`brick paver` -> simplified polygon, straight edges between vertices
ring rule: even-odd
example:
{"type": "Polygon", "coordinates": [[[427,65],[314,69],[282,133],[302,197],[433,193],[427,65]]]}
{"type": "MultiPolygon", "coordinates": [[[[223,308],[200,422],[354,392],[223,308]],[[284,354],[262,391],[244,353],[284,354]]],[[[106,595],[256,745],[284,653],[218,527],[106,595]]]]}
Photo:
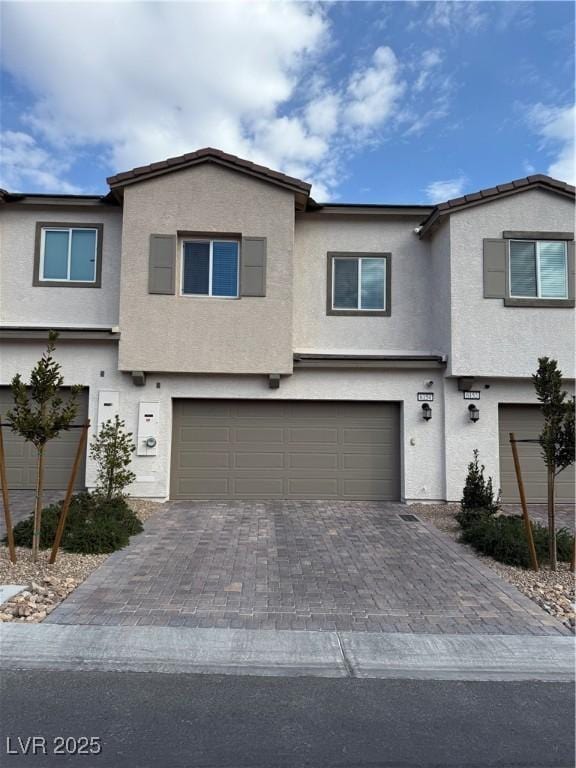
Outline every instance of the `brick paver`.
{"type": "Polygon", "coordinates": [[[349,630],[387,632],[526,634],[568,634],[568,630],[447,537],[420,521],[405,521],[399,516],[411,510],[399,504],[360,502],[270,502],[171,502],[146,523],[144,533],[132,539],[129,548],[116,553],[46,619],[51,623],[279,629],[349,630]]]}

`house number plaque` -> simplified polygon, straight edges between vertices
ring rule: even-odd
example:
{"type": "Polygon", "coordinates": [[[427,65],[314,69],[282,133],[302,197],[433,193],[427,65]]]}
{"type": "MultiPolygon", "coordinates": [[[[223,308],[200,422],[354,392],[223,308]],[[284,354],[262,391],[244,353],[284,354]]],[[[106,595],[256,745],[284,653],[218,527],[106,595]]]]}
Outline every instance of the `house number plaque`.
{"type": "Polygon", "coordinates": [[[465,400],[480,400],[480,391],[470,390],[469,391],[465,391],[463,392],[463,396],[465,400]]]}
{"type": "Polygon", "coordinates": [[[417,401],[427,401],[429,402],[434,400],[434,393],[430,392],[418,392],[417,395],[417,401]]]}

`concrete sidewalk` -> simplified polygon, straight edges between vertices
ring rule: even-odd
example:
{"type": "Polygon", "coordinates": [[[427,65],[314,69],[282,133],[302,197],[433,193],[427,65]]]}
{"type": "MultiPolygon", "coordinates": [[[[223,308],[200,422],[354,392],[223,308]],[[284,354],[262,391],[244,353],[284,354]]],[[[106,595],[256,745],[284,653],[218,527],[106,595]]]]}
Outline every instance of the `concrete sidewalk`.
{"type": "Polygon", "coordinates": [[[99,671],[298,676],[456,680],[519,680],[572,681],[574,674],[574,638],[550,636],[474,635],[379,633],[197,629],[166,627],[120,627],[65,625],[28,625],[5,624],[0,626],[0,668],[6,670],[99,671]]]}

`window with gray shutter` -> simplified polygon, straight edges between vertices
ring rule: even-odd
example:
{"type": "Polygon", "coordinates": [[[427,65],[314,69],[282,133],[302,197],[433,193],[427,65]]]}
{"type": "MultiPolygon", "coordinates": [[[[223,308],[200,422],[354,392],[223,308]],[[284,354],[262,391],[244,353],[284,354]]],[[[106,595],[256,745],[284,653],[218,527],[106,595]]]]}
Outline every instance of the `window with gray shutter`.
{"type": "Polygon", "coordinates": [[[510,272],[510,297],[518,298],[568,299],[568,278],[567,245],[565,241],[542,241],[510,240],[509,248],[510,272]]]}
{"type": "Polygon", "coordinates": [[[242,238],[240,290],[241,296],[246,297],[264,297],[266,294],[266,273],[267,251],[267,239],[263,237],[246,237],[242,238]]]}
{"type": "Polygon", "coordinates": [[[238,274],[239,242],[231,240],[191,240],[183,242],[182,293],[186,295],[220,298],[238,298],[238,274]]]}
{"type": "Polygon", "coordinates": [[[483,242],[483,264],[484,298],[506,298],[507,249],[507,241],[502,239],[485,239],[483,242]]]}
{"type": "Polygon", "coordinates": [[[175,294],[175,272],[176,250],[176,235],[165,235],[151,234],[150,239],[149,262],[149,281],[148,292],[152,294],[175,294]]]}

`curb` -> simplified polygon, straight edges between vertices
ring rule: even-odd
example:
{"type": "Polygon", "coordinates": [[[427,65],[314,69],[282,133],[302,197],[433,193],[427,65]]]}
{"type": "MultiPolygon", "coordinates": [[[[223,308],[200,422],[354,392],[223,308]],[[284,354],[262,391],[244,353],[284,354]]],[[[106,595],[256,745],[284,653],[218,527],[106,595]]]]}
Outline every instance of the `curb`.
{"type": "Polygon", "coordinates": [[[279,676],[299,676],[481,681],[485,680],[510,681],[515,680],[570,681],[574,680],[574,638],[558,636],[478,635],[442,635],[317,631],[288,631],[225,629],[191,629],[171,627],[118,627],[46,624],[42,625],[4,624],[0,626],[0,668],[4,670],[98,671],[279,676]]]}

